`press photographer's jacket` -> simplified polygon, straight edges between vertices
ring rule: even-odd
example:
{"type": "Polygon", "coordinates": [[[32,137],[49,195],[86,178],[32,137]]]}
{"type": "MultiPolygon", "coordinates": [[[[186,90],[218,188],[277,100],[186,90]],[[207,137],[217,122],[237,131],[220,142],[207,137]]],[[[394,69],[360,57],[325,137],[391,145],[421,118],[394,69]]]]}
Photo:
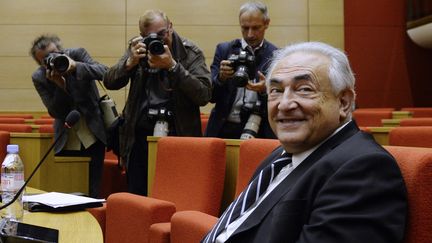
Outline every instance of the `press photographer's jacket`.
{"type": "MultiPolygon", "coordinates": [[[[66,83],[66,90],[64,90],[46,78],[46,69],[40,66],[32,75],[33,83],[35,87],[50,115],[55,118],[54,128],[56,138],[63,132],[65,119],[69,112],[74,109],[78,110],[81,115],[81,119],[84,118],[90,130],[96,138],[106,144],[106,138],[105,129],[99,104],[99,94],[94,80],[101,80],[105,71],[108,70],[106,66],[97,62],[92,59],[87,51],[83,48],[68,48],[63,52],[76,62],[76,70],[72,73],[65,75],[66,83]]],[[[61,138],[54,148],[55,153],[60,152],[67,142],[67,134],[61,138]]]]}
{"type": "MultiPolygon", "coordinates": [[[[204,56],[201,50],[194,44],[188,40],[179,36],[176,32],[173,32],[173,44],[172,56],[179,65],[172,72],[168,72],[168,78],[172,84],[172,102],[174,115],[174,124],[177,136],[202,136],[201,131],[201,123],[199,106],[203,106],[207,104],[211,97],[211,88],[210,73],[206,66],[204,56]]],[[[104,77],[104,85],[109,89],[117,90],[123,88],[130,82],[130,86],[128,98],[123,113],[125,119],[125,123],[123,127],[123,138],[121,141],[121,153],[122,157],[126,157],[129,153],[135,140],[135,132],[140,109],[141,102],[140,97],[143,97],[145,91],[143,79],[145,79],[146,75],[142,67],[138,65],[128,72],[125,68],[125,64],[130,54],[128,49],[118,63],[111,67],[104,77]]]]}
{"type": "MultiPolygon", "coordinates": [[[[222,83],[219,79],[219,74],[220,62],[223,60],[227,60],[231,54],[239,54],[241,47],[241,39],[235,39],[234,41],[219,43],[216,48],[214,59],[211,66],[213,89],[212,98],[210,102],[215,103],[215,106],[211,112],[208,123],[205,136],[214,137],[218,137],[220,132],[230,113],[237,93],[237,87],[233,83],[228,81],[222,83]]],[[[265,40],[262,46],[257,52],[255,57],[257,70],[258,70],[265,74],[270,63],[270,59],[277,47],[265,40]]],[[[261,122],[259,130],[258,137],[265,138],[276,138],[268,123],[267,116],[267,100],[265,94],[257,95],[261,101],[263,108],[262,122],[261,122]]]]}

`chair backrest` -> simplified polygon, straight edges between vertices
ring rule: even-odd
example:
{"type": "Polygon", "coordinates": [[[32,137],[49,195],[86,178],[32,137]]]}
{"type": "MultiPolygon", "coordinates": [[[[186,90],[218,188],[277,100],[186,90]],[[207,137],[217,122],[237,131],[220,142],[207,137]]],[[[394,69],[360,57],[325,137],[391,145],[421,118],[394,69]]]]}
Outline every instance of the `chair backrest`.
{"type": "Polygon", "coordinates": [[[44,125],[40,125],[39,128],[39,133],[54,133],[54,129],[53,125],[43,124],[44,125]]]}
{"type": "Polygon", "coordinates": [[[382,119],[388,119],[392,118],[392,111],[390,110],[376,110],[360,109],[356,109],[353,113],[353,117],[356,122],[358,126],[375,127],[382,126],[382,119]]]}
{"type": "Polygon", "coordinates": [[[432,148],[423,148],[396,146],[384,146],[395,158],[400,168],[406,185],[408,197],[408,221],[404,243],[428,243],[431,241],[432,223],[432,148]]]}
{"type": "Polygon", "coordinates": [[[404,127],[396,127],[391,129],[389,133],[389,145],[402,146],[423,147],[427,147],[432,148],[432,126],[408,126],[404,127]]]}
{"type": "Polygon", "coordinates": [[[407,118],[401,119],[399,125],[402,126],[432,126],[432,117],[422,117],[420,118],[407,118]]]}
{"type": "Polygon", "coordinates": [[[2,131],[17,132],[30,133],[32,132],[32,128],[30,125],[26,124],[0,124],[0,130],[2,131]]]}
{"type": "Polygon", "coordinates": [[[412,116],[416,118],[419,117],[432,117],[432,107],[405,107],[400,109],[402,110],[400,111],[409,111],[413,113],[412,116]]]}
{"type": "Polygon", "coordinates": [[[56,119],[50,118],[39,118],[41,119],[36,119],[34,120],[34,124],[39,124],[37,125],[46,124],[54,124],[54,120],[56,119]]]}
{"type": "Polygon", "coordinates": [[[206,128],[208,123],[208,119],[210,118],[206,117],[208,118],[201,118],[201,126],[202,134],[205,134],[206,128]]]}
{"type": "Polygon", "coordinates": [[[9,118],[17,118],[32,119],[34,118],[32,114],[22,114],[16,113],[18,114],[0,114],[0,117],[9,118]]]}
{"type": "Polygon", "coordinates": [[[0,131],[0,162],[2,162],[3,161],[5,156],[7,152],[7,146],[10,142],[10,133],[6,131],[0,131]]]}
{"type": "Polygon", "coordinates": [[[236,197],[241,193],[248,184],[251,178],[257,167],[274,149],[280,145],[279,140],[275,139],[248,139],[250,140],[245,140],[240,143],[239,154],[239,164],[237,180],[236,187],[236,197]]]}
{"type": "Polygon", "coordinates": [[[3,124],[23,124],[25,123],[25,119],[23,118],[14,118],[4,117],[0,117],[0,123],[3,124]]]}
{"type": "Polygon", "coordinates": [[[177,211],[190,210],[197,210],[212,215],[218,215],[220,208],[224,183],[226,162],[225,153],[225,143],[223,139],[217,138],[193,137],[163,137],[158,140],[156,164],[154,180],[151,197],[168,201],[173,202],[176,206],[177,211]]]}

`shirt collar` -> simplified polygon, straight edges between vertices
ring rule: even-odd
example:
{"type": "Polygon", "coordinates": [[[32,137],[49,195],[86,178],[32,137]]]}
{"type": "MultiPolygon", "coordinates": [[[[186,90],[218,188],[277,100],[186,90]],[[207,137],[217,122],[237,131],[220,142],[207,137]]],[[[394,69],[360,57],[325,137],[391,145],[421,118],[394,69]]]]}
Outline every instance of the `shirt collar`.
{"type": "Polygon", "coordinates": [[[244,50],[248,49],[254,52],[253,53],[255,53],[255,51],[259,49],[263,46],[264,42],[264,38],[262,41],[256,48],[253,48],[250,46],[248,44],[244,39],[243,37],[241,40],[241,44],[242,50],[244,50]]]}
{"type": "MultiPolygon", "coordinates": [[[[292,158],[293,164],[297,164],[302,162],[305,159],[311,154],[320,146],[326,141],[333,136],[343,129],[349,122],[346,122],[339,127],[329,136],[320,143],[313,147],[305,151],[295,154],[293,154],[292,158]]],[[[285,150],[283,150],[282,154],[286,153],[285,152],[285,150]]]]}

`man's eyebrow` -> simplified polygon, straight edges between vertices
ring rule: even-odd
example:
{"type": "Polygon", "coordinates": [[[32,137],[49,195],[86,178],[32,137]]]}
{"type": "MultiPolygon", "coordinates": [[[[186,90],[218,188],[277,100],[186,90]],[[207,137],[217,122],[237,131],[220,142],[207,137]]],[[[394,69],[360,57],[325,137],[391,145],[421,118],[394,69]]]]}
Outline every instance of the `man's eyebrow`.
{"type": "MultiPolygon", "coordinates": [[[[298,75],[293,77],[292,79],[295,83],[296,82],[304,80],[312,80],[311,76],[308,74],[301,74],[303,75],[298,75]]],[[[280,79],[276,78],[272,78],[268,81],[270,81],[270,85],[274,84],[277,85],[275,84],[279,84],[283,81],[280,79]]]]}

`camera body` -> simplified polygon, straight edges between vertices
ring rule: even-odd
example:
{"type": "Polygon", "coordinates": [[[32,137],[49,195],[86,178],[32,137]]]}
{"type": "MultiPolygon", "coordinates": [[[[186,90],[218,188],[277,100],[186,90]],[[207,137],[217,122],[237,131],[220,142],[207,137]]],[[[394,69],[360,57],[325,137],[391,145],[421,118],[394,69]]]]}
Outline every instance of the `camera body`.
{"type": "Polygon", "coordinates": [[[169,120],[172,116],[172,112],[168,110],[164,107],[162,107],[158,109],[154,109],[150,108],[148,111],[148,115],[151,120],[156,120],[153,133],[153,136],[157,137],[161,137],[168,136],[169,130],[169,120]]]}
{"type": "Polygon", "coordinates": [[[231,65],[235,72],[232,78],[232,79],[234,83],[237,87],[242,87],[246,86],[246,85],[250,79],[254,79],[256,72],[255,56],[250,54],[247,52],[243,50],[241,50],[238,55],[234,54],[231,55],[228,59],[231,63],[231,65]]]}
{"type": "Polygon", "coordinates": [[[48,54],[47,54],[44,59],[44,63],[46,66],[48,70],[52,71],[52,70],[56,71],[60,73],[63,73],[69,70],[70,66],[69,58],[64,54],[62,53],[52,52],[48,54]]]}
{"type": "Polygon", "coordinates": [[[261,104],[260,100],[257,100],[255,104],[252,109],[247,122],[242,132],[240,139],[243,140],[249,139],[257,137],[262,119],[261,104]]]}
{"type": "Polygon", "coordinates": [[[158,37],[159,36],[155,33],[150,33],[149,35],[144,38],[143,38],[142,42],[146,45],[147,52],[149,52],[153,55],[160,55],[164,53],[165,51],[164,47],[164,43],[162,39],[158,37]]]}

